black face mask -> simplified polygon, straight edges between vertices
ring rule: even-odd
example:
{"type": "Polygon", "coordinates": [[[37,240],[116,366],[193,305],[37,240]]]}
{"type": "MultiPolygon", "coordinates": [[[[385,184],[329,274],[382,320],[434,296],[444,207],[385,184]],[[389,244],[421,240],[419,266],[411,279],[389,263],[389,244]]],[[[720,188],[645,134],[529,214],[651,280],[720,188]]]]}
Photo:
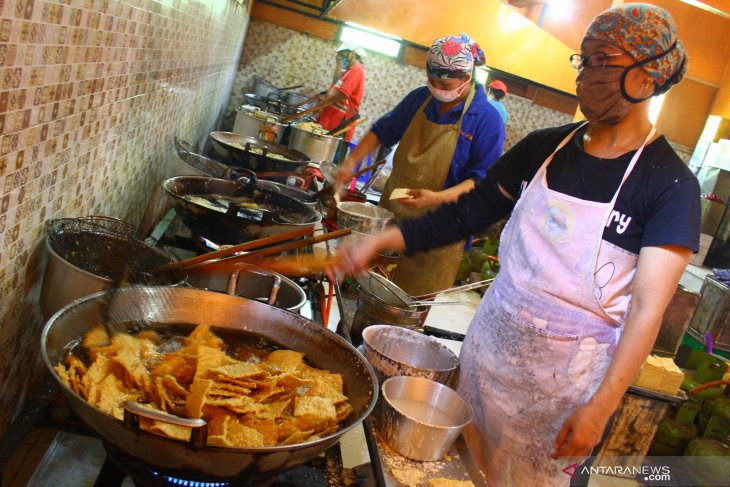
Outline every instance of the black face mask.
{"type": "Polygon", "coordinates": [[[676,48],[676,41],[669,49],[659,54],[625,67],[621,66],[583,67],[576,80],[579,103],[581,111],[589,121],[600,122],[612,125],[617,123],[625,117],[634,104],[640,103],[657,94],[664,93],[673,85],[678,74],[682,72],[684,61],[670,78],[662,86],[656,86],[652,95],[640,99],[630,96],[625,89],[625,81],[629,72],[664,56],[676,48]]]}
{"type": "Polygon", "coordinates": [[[623,84],[626,70],[615,66],[606,66],[604,67],[586,67],[581,70],[576,80],[578,100],[581,111],[589,121],[606,123],[612,125],[622,120],[634,104],[623,96],[623,84]]]}

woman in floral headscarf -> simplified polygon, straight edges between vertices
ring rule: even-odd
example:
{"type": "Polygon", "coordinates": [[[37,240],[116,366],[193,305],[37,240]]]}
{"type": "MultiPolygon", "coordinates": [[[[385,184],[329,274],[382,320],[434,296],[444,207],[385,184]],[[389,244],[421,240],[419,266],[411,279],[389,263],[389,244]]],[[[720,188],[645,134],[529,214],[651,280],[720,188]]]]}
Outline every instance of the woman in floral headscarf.
{"type": "MultiPolygon", "coordinates": [[[[486,176],[487,170],[497,159],[502,151],[505,134],[499,114],[489,103],[483,86],[474,82],[473,69],[485,63],[484,54],[477,44],[463,33],[461,36],[446,36],[435,39],[427,54],[427,85],[411,92],[390,112],[377,121],[344,163],[338,175],[342,182],[347,181],[356,163],[381,144],[387,147],[399,143],[393,159],[393,170],[380,199],[380,205],[390,209],[400,218],[418,215],[440,204],[456,200],[461,194],[470,190],[486,176]],[[401,199],[391,199],[391,195],[396,188],[408,190],[401,199]]],[[[438,291],[453,285],[465,243],[459,242],[441,249],[400,258],[393,276],[394,282],[413,296],[438,291]],[[422,272],[424,268],[430,269],[427,275],[422,272]]]]}
{"type": "Polygon", "coordinates": [[[567,486],[576,468],[598,443],[607,424],[654,344],[664,313],[692,253],[699,249],[699,183],[649,120],[649,99],[679,82],[687,69],[687,58],[672,18],[663,9],[647,4],[626,4],[604,11],[591,22],[582,41],[581,52],[569,58],[578,73],[576,81],[578,101],[587,121],[533,132],[504,154],[473,192],[420,218],[404,221],[374,237],[340,249],[342,262],[335,271],[339,274],[360,269],[382,249],[395,249],[409,253],[444,245],[483,228],[512,212],[500,240],[500,272],[484,297],[461,348],[459,391],[474,408],[473,424],[465,433],[478,455],[491,486],[567,486]]]}

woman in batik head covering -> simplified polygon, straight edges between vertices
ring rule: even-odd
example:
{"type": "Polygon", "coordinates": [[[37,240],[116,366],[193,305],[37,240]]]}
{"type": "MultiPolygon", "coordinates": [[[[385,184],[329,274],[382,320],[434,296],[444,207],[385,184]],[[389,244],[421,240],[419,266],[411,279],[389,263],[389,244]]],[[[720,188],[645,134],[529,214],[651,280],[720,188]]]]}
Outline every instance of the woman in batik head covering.
{"type": "Polygon", "coordinates": [[[649,99],[680,81],[687,69],[687,58],[672,18],[663,9],[647,4],[624,4],[601,13],[589,25],[579,52],[569,58],[577,72],[577,97],[586,121],[532,132],[503,155],[476,189],[420,218],[404,221],[374,237],[340,249],[343,260],[336,272],[358,271],[380,251],[394,249],[411,253],[448,244],[511,213],[500,240],[500,272],[484,297],[461,348],[459,391],[474,408],[474,421],[465,434],[479,456],[491,486],[566,486],[580,463],[599,442],[607,424],[653,346],[667,305],[693,252],[698,250],[700,213],[699,184],[665,138],[657,133],[649,118],[649,99]]]}
{"type": "MultiPolygon", "coordinates": [[[[426,64],[427,84],[410,92],[394,109],[377,121],[344,163],[338,175],[342,182],[347,181],[356,163],[375,150],[379,144],[388,147],[398,144],[393,160],[393,169],[381,197],[380,204],[394,212],[398,218],[419,215],[428,209],[446,202],[455,201],[459,195],[470,190],[487,175],[487,170],[501,154],[504,142],[504,129],[499,114],[489,103],[483,86],[474,82],[473,69],[485,63],[484,54],[477,44],[466,35],[457,36],[447,36],[436,39],[428,51],[426,64]],[[404,196],[399,199],[391,199],[394,189],[407,190],[396,192],[404,196]]],[[[462,241],[444,248],[400,258],[392,280],[412,296],[441,290],[453,285],[464,246],[462,241]]]]}

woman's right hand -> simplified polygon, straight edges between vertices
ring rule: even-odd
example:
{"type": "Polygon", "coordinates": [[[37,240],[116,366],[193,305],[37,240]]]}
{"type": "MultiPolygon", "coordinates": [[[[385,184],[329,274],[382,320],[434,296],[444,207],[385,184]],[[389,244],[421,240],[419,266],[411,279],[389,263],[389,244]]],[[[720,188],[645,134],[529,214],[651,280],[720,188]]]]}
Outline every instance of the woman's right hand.
{"type": "Polygon", "coordinates": [[[365,239],[343,245],[338,247],[336,255],[336,264],[328,273],[332,277],[336,277],[339,281],[348,275],[364,272],[367,270],[369,264],[377,257],[378,251],[378,236],[374,236],[365,239]]]}
{"type": "Polygon", "coordinates": [[[372,261],[376,259],[378,253],[386,250],[401,251],[405,250],[405,242],[403,236],[399,227],[393,225],[388,227],[379,234],[338,247],[337,253],[336,264],[331,268],[327,272],[330,278],[335,278],[341,279],[350,274],[364,272],[372,261]]]}

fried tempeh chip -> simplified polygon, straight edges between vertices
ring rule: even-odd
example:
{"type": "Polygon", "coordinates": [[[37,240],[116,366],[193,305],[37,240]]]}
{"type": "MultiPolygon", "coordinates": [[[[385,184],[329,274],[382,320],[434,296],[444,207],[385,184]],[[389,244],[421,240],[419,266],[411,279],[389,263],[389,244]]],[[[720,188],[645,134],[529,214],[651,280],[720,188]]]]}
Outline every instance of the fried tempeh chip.
{"type": "MultiPolygon", "coordinates": [[[[199,326],[184,340],[182,348],[163,354],[157,347],[162,345],[160,336],[148,329],[135,336],[122,333],[109,337],[103,327],[95,327],[84,337],[82,346],[92,360],[87,364],[78,356],[70,353],[54,368],[61,380],[70,388],[100,410],[122,421],[125,401],[132,400],[149,409],[192,418],[204,418],[208,423],[208,445],[232,448],[254,448],[304,442],[323,437],[339,430],[339,423],[354,411],[344,393],[342,376],[310,366],[304,360],[304,353],[290,350],[275,350],[263,360],[255,353],[246,362],[229,356],[223,349],[224,343],[206,326],[199,326]]],[[[191,429],[142,417],[139,425],[148,432],[182,441],[189,441],[191,429]]]]}

